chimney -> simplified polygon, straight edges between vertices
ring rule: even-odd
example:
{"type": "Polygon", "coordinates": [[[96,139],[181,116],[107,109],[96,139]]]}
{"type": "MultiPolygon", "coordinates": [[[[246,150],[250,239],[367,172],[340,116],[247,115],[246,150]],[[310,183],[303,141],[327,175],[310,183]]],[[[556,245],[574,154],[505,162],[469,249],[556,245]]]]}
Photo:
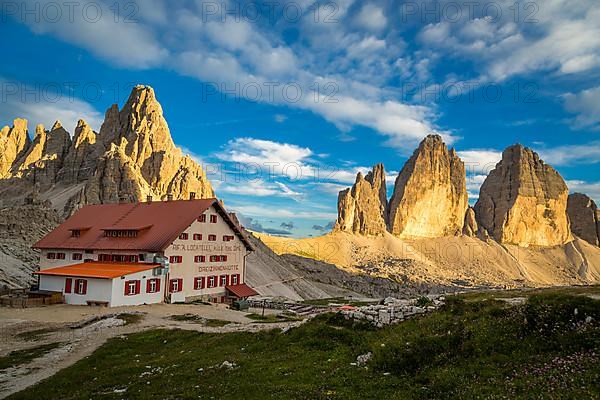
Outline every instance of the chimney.
{"type": "Polygon", "coordinates": [[[173,201],[173,195],[172,193],[168,193],[167,196],[167,201],[173,201]]]}
{"type": "Polygon", "coordinates": [[[194,200],[196,197],[196,193],[194,192],[190,192],[189,194],[189,198],[190,200],[194,200]]]}
{"type": "Polygon", "coordinates": [[[153,199],[152,195],[147,195],[146,197],[146,201],[148,204],[152,203],[153,199]]]}

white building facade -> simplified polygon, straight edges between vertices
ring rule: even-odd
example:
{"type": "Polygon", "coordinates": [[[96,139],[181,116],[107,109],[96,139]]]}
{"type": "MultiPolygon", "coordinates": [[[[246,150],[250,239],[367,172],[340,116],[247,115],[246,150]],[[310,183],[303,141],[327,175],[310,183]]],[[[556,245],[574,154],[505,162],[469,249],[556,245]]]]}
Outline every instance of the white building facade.
{"type": "Polygon", "coordinates": [[[246,257],[252,248],[236,220],[230,216],[216,199],[101,205],[84,207],[34,246],[41,250],[39,278],[39,289],[63,293],[67,304],[105,304],[113,306],[148,304],[164,302],[187,302],[199,299],[214,302],[226,302],[257,293],[245,285],[245,273],[246,257]]]}

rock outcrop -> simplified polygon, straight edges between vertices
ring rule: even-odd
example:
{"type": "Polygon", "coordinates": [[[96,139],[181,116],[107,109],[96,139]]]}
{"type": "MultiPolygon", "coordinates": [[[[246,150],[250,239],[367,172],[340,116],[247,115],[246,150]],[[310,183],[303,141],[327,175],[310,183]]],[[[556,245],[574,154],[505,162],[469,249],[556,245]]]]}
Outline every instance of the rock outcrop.
{"type": "Polygon", "coordinates": [[[568,195],[567,210],[571,225],[571,231],[577,236],[591,244],[596,246],[600,246],[600,211],[594,201],[588,195],[578,193],[568,195]]]}
{"type": "Polygon", "coordinates": [[[389,231],[394,235],[402,237],[438,237],[458,235],[462,233],[466,211],[468,206],[468,199],[466,187],[466,173],[464,164],[453,149],[449,150],[439,135],[429,135],[421,143],[418,148],[404,166],[396,180],[393,194],[389,203],[389,231]]]}
{"type": "Polygon", "coordinates": [[[513,244],[526,247],[531,245],[540,246],[551,246],[564,244],[572,240],[567,213],[567,205],[568,189],[562,177],[550,166],[544,163],[535,152],[520,145],[513,145],[504,150],[502,159],[490,173],[481,187],[479,198],[474,208],[479,225],[487,230],[492,237],[501,243],[513,244]]]}
{"type": "Polygon", "coordinates": [[[27,121],[23,119],[15,119],[12,128],[6,126],[0,130],[0,149],[2,150],[0,153],[0,179],[9,175],[15,162],[22,157],[29,147],[31,142],[27,130],[27,121]]]}
{"type": "Polygon", "coordinates": [[[474,209],[472,207],[468,207],[467,212],[466,210],[463,229],[463,233],[465,236],[474,237],[478,234],[478,226],[474,209]]]}
{"type": "Polygon", "coordinates": [[[334,230],[366,235],[383,235],[386,231],[386,220],[387,194],[385,178],[385,173],[383,164],[377,164],[364,178],[361,172],[357,173],[356,181],[352,188],[341,191],[338,197],[338,218],[334,230]]]}
{"type": "Polygon", "coordinates": [[[66,184],[82,182],[94,174],[99,159],[103,154],[105,149],[103,144],[97,142],[97,133],[83,120],[79,120],[75,132],[73,139],[73,143],[66,157],[58,180],[66,184]]]}
{"type": "Polygon", "coordinates": [[[0,157],[0,194],[3,200],[19,204],[25,196],[31,195],[32,187],[38,188],[41,199],[51,199],[56,207],[63,208],[67,215],[85,204],[112,202],[124,199],[139,201],[150,195],[157,199],[166,199],[170,193],[175,198],[188,198],[192,192],[198,198],[215,197],[214,191],[201,166],[175,146],[160,105],[152,88],[145,86],[135,86],[122,110],[116,105],[111,106],[107,111],[99,133],[94,132],[83,119],[78,122],[73,139],[57,120],[50,131],[46,131],[42,125],[37,125],[35,139],[30,143],[27,133],[27,120],[16,120],[13,128],[0,129],[0,145],[7,150],[0,157]]]}

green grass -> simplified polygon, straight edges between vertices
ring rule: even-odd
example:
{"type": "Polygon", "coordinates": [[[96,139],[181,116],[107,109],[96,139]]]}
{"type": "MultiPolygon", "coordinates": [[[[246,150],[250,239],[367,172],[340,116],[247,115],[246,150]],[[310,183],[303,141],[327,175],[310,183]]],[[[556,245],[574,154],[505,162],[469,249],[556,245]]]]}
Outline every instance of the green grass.
{"type": "Polygon", "coordinates": [[[555,293],[532,295],[526,303],[514,306],[496,300],[468,301],[452,295],[439,311],[382,329],[376,329],[369,324],[351,322],[336,314],[321,315],[285,333],[275,330],[253,333],[206,334],[190,331],[155,330],[112,339],[92,355],[41,383],[11,397],[11,399],[193,399],[403,399],[583,399],[600,398],[600,301],[584,297],[555,293]],[[364,367],[353,366],[357,356],[371,351],[374,357],[364,367]],[[228,369],[219,367],[225,361],[235,362],[236,368],[228,369]]]}
{"type": "Polygon", "coordinates": [[[269,314],[263,315],[255,313],[246,315],[246,317],[260,323],[273,323],[284,322],[299,321],[303,319],[293,315],[283,313],[281,314],[269,314]]]}
{"type": "Polygon", "coordinates": [[[13,367],[21,365],[26,364],[37,358],[41,357],[51,351],[59,347],[62,343],[51,343],[27,349],[13,351],[6,356],[0,358],[0,371],[13,367]]]}

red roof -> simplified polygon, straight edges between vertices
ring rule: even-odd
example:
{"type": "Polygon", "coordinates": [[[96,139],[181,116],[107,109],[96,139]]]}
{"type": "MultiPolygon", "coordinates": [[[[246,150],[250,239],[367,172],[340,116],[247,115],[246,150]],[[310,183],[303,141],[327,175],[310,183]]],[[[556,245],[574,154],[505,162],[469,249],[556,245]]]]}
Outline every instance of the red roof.
{"type": "Polygon", "coordinates": [[[226,289],[233,293],[236,297],[241,298],[249,297],[251,296],[258,295],[258,293],[253,289],[245,284],[239,284],[237,285],[228,285],[227,284],[226,289]]]}
{"type": "Polygon", "coordinates": [[[46,269],[36,272],[36,274],[43,275],[82,277],[95,278],[110,279],[138,272],[149,270],[160,266],[160,264],[130,263],[113,263],[91,262],[86,262],[78,264],[46,269]]]}
{"type": "Polygon", "coordinates": [[[216,199],[206,199],[145,202],[136,203],[89,205],[82,208],[46,236],[32,246],[36,248],[47,249],[133,250],[148,251],[163,251],[209,207],[214,206],[221,216],[242,241],[248,250],[253,250],[252,246],[237,224],[231,220],[230,216],[216,199]],[[105,237],[105,230],[138,230],[136,237],[105,237]],[[80,230],[78,237],[73,236],[72,230],[80,230]]]}

